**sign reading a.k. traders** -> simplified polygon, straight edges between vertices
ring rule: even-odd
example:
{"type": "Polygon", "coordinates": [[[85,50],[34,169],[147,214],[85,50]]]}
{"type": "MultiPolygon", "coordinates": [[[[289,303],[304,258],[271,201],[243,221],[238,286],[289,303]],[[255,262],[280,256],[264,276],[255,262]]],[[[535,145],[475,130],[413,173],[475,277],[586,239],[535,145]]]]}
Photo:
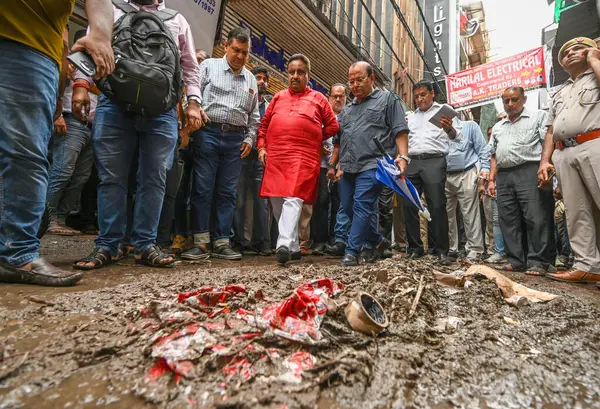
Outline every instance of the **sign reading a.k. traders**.
{"type": "Polygon", "coordinates": [[[546,81],[543,46],[535,49],[514,55],[510,57],[474,67],[470,69],[451,74],[446,77],[446,84],[449,98],[448,103],[457,109],[482,105],[493,99],[498,98],[506,88],[513,86],[521,87],[528,90],[542,87],[546,85],[546,81]]]}

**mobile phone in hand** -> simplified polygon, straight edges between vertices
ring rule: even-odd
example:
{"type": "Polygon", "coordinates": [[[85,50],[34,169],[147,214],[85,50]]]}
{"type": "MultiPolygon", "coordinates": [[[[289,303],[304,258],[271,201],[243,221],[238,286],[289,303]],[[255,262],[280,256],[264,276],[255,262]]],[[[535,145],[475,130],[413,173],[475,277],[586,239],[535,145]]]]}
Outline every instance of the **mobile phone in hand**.
{"type": "Polygon", "coordinates": [[[71,63],[78,69],[83,72],[86,76],[90,77],[94,77],[96,74],[96,65],[93,59],[88,53],[84,52],[77,52],[67,56],[67,60],[71,63]]]}

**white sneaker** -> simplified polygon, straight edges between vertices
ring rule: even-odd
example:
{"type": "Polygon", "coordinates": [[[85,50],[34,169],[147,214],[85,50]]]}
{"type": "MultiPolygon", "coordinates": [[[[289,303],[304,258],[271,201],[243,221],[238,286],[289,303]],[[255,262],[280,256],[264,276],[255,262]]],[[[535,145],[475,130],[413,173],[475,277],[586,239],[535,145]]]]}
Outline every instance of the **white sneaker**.
{"type": "Polygon", "coordinates": [[[507,259],[507,257],[502,255],[498,253],[494,253],[492,256],[484,260],[485,263],[494,264],[500,264],[506,261],[507,259]]]}

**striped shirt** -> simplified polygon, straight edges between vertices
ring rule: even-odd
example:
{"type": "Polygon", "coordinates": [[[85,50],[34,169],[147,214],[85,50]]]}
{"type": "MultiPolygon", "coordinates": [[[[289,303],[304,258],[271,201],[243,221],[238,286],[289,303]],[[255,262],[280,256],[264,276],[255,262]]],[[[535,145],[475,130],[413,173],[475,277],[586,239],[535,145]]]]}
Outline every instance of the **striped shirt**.
{"type": "Polygon", "coordinates": [[[256,134],[260,119],[257,82],[253,74],[244,67],[238,76],[233,73],[225,57],[206,59],[200,66],[201,106],[212,122],[247,127],[245,142],[255,146],[256,134]]]}
{"type": "Polygon", "coordinates": [[[492,130],[492,135],[489,142],[491,154],[496,156],[497,168],[509,168],[523,164],[527,162],[540,162],[542,153],[542,147],[546,132],[547,114],[545,111],[524,109],[519,117],[514,123],[507,118],[495,124],[492,130]]]}

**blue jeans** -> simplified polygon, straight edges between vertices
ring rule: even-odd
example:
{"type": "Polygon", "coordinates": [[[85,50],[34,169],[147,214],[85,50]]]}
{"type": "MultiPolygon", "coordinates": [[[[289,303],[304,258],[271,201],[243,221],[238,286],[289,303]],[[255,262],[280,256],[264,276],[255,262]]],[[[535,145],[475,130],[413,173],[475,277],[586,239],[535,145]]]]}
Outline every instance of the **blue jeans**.
{"type": "Polygon", "coordinates": [[[250,155],[242,160],[241,170],[237,192],[237,198],[233,222],[234,232],[234,242],[241,245],[245,246],[249,244],[257,247],[263,243],[270,245],[270,236],[268,233],[268,203],[266,199],[260,197],[260,190],[264,173],[264,167],[261,162],[257,159],[257,154],[254,150],[250,155]],[[250,243],[246,243],[244,238],[247,195],[249,186],[252,190],[253,208],[252,238],[250,243]]]}
{"type": "Polygon", "coordinates": [[[100,183],[98,189],[98,219],[100,233],[96,240],[97,247],[110,251],[113,256],[117,255],[118,247],[126,232],[127,216],[127,194],[130,169],[137,147],[139,156],[136,197],[133,214],[133,220],[130,244],[133,245],[136,253],[142,253],[155,243],[158,225],[165,192],[167,170],[172,166],[173,155],[177,139],[177,112],[175,108],[166,113],[154,116],[145,116],[127,113],[111,102],[104,95],[100,95],[94,121],[93,134],[93,145],[100,183]]]}
{"type": "Polygon", "coordinates": [[[342,203],[340,203],[340,206],[336,216],[336,220],[334,232],[335,239],[335,243],[342,243],[347,245],[348,235],[350,229],[351,221],[344,211],[342,203]]]}
{"type": "Polygon", "coordinates": [[[64,117],[67,127],[67,135],[53,135],[53,161],[50,170],[47,199],[52,223],[58,222],[64,224],[69,213],[77,204],[80,199],[82,190],[90,175],[93,162],[93,154],[91,140],[91,129],[85,124],[79,121],[70,114],[65,113],[64,117]]]}
{"type": "Polygon", "coordinates": [[[57,64],[48,57],[22,44],[0,38],[0,262],[16,267],[20,267],[38,258],[40,242],[36,235],[38,231],[45,208],[48,180],[48,165],[47,154],[57,96],[59,72],[57,64]]]}
{"type": "Polygon", "coordinates": [[[339,189],[341,202],[345,213],[352,221],[347,246],[345,252],[354,256],[357,256],[366,242],[377,245],[383,240],[383,236],[379,232],[377,228],[378,206],[378,199],[383,187],[376,179],[376,170],[372,169],[359,173],[344,173],[339,182],[339,189]]]}
{"type": "Polygon", "coordinates": [[[236,203],[236,196],[241,167],[240,148],[244,138],[244,134],[237,132],[227,132],[207,126],[194,133],[193,148],[194,162],[193,175],[192,208],[193,217],[192,234],[200,236],[200,243],[207,243],[211,241],[228,242],[231,236],[232,226],[236,203]],[[216,209],[212,209],[213,195],[216,209]],[[211,214],[213,214],[212,227],[211,230],[211,214]]]}
{"type": "Polygon", "coordinates": [[[493,229],[495,248],[496,252],[504,256],[505,254],[504,241],[499,222],[497,199],[492,197],[492,211],[493,229]]]}

